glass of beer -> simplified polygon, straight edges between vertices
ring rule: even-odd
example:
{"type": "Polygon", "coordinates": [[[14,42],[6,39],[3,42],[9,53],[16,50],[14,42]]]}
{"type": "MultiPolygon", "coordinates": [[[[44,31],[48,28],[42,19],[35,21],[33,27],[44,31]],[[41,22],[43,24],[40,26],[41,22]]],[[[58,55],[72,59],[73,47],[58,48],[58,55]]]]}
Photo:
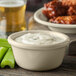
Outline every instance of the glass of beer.
{"type": "Polygon", "coordinates": [[[11,33],[19,31],[22,31],[26,29],[26,23],[25,16],[26,4],[27,0],[0,0],[0,37],[6,37],[3,35],[9,35],[11,33]]]}

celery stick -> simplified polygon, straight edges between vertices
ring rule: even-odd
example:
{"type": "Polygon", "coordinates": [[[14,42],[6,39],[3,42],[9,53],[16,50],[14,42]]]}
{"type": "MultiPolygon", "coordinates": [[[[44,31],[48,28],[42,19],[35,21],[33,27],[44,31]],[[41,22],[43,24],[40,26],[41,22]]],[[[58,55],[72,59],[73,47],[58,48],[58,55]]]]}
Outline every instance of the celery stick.
{"type": "Polygon", "coordinates": [[[11,45],[5,42],[0,42],[0,47],[4,47],[11,48],[11,45]]]}
{"type": "Polygon", "coordinates": [[[0,47],[6,47],[10,48],[12,46],[8,43],[7,39],[4,39],[0,38],[0,47]]]}
{"type": "Polygon", "coordinates": [[[12,48],[9,48],[8,50],[1,63],[1,68],[4,68],[5,66],[9,66],[10,68],[14,68],[15,66],[15,60],[13,55],[12,48]]]}
{"type": "Polygon", "coordinates": [[[0,42],[8,42],[7,39],[0,38],[0,42]]]}
{"type": "Polygon", "coordinates": [[[9,48],[4,47],[0,47],[0,63],[3,58],[8,49],[9,48]]]}

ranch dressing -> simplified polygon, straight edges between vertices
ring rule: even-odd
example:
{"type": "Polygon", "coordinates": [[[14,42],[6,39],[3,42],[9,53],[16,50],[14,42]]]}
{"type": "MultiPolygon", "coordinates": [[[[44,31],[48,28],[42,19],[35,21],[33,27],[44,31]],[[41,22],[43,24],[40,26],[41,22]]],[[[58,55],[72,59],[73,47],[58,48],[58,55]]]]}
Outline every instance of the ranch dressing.
{"type": "Polygon", "coordinates": [[[25,34],[15,39],[16,42],[19,42],[25,44],[29,44],[42,45],[46,45],[58,43],[61,39],[56,37],[49,34],[43,33],[29,33],[25,34]]]}

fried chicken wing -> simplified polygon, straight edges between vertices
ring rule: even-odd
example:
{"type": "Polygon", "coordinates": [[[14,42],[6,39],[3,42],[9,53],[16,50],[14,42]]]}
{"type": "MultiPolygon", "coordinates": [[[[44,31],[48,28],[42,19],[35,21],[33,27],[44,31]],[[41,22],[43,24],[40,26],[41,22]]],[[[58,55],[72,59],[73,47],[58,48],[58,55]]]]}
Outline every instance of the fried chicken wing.
{"type": "Polygon", "coordinates": [[[76,24],[76,15],[72,15],[74,16],[65,16],[54,18],[55,19],[50,19],[49,22],[60,24],[76,24]]]}
{"type": "Polygon", "coordinates": [[[76,5],[76,0],[62,0],[62,4],[66,6],[76,5]]]}
{"type": "Polygon", "coordinates": [[[44,5],[44,10],[42,12],[49,20],[49,22],[60,24],[76,24],[76,0],[54,0],[45,4],[44,5]]]}
{"type": "Polygon", "coordinates": [[[76,6],[70,6],[67,13],[69,15],[76,15],[76,6]]]}
{"type": "Polygon", "coordinates": [[[67,8],[64,6],[61,5],[63,4],[59,1],[57,0],[53,0],[55,1],[52,1],[48,3],[44,4],[44,10],[42,12],[45,16],[49,18],[49,19],[54,17],[61,16],[63,15],[63,17],[66,13],[67,8]]]}

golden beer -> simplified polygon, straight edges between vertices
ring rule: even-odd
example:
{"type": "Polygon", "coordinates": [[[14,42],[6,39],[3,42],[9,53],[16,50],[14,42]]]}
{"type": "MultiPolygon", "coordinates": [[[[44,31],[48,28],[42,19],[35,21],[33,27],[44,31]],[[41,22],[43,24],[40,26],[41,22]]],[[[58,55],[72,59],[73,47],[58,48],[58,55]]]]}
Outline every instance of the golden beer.
{"type": "Polygon", "coordinates": [[[14,1],[10,0],[9,2],[5,1],[0,1],[0,31],[8,33],[9,32],[13,32],[25,30],[26,28],[25,16],[26,4],[22,1],[17,1],[19,0],[14,1]]]}

